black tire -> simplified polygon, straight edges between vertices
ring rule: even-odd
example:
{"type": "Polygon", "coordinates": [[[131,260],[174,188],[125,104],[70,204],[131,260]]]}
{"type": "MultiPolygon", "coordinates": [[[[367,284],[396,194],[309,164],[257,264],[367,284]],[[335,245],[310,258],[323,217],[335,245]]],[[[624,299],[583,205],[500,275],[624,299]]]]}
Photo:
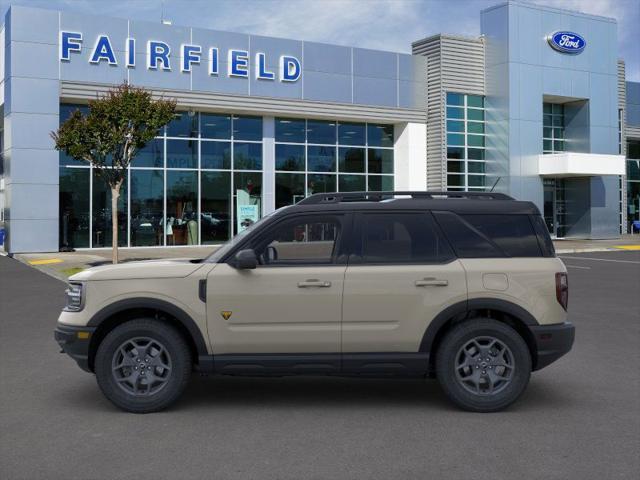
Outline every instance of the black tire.
{"type": "Polygon", "coordinates": [[[148,318],[130,320],[118,326],[108,333],[99,345],[95,359],[95,370],[97,382],[103,393],[113,404],[123,410],[134,413],[149,413],[163,410],[176,401],[186,387],[192,371],[192,360],[189,348],[184,338],[175,328],[160,321],[148,318]],[[141,357],[140,352],[150,352],[141,357]],[[128,379],[135,375],[135,382],[128,379]],[[113,368],[119,365],[127,365],[120,368],[113,368]],[[140,345],[140,351],[133,345],[140,345]],[[148,381],[153,377],[153,382],[148,381]]]}
{"type": "Polygon", "coordinates": [[[518,399],[528,384],[531,372],[531,356],[526,343],[515,329],[494,319],[478,318],[468,320],[454,326],[445,336],[436,353],[436,375],[441,386],[448,398],[462,409],[475,412],[494,412],[504,409],[518,399]],[[476,350],[480,358],[470,355],[476,350]],[[479,352],[487,353],[483,359],[479,352]],[[512,368],[504,367],[511,362],[512,368]]]}

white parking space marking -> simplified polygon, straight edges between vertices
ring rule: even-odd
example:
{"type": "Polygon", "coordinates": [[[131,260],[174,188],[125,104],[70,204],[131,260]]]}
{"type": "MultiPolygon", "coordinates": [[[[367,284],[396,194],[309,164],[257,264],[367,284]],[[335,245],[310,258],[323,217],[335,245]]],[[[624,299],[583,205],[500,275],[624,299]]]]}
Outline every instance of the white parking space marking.
{"type": "Polygon", "coordinates": [[[572,265],[565,265],[566,267],[571,268],[583,269],[588,270],[592,268],[590,267],[580,266],[572,265]]]}
{"type": "Polygon", "coordinates": [[[564,256],[560,256],[560,258],[571,260],[575,259],[578,260],[602,261],[606,262],[625,263],[636,264],[640,264],[640,261],[619,260],[613,259],[591,258],[593,257],[578,257],[570,256],[572,257],[564,256]]]}

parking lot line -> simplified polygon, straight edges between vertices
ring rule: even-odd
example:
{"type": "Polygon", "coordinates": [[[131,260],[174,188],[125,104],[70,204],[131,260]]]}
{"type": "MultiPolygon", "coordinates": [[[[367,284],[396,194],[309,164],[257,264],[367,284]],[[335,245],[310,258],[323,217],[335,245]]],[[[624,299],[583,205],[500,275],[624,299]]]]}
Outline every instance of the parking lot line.
{"type": "Polygon", "coordinates": [[[602,261],[606,262],[625,263],[636,264],[640,264],[640,261],[621,260],[611,259],[607,259],[588,257],[578,257],[570,256],[572,257],[565,256],[561,256],[559,257],[565,259],[569,260],[574,259],[579,260],[602,261]]]}
{"type": "Polygon", "coordinates": [[[31,265],[45,265],[52,264],[63,263],[63,260],[53,258],[55,259],[49,259],[35,260],[29,261],[30,266],[31,265]]]}
{"type": "Polygon", "coordinates": [[[580,266],[574,265],[570,265],[566,264],[565,266],[569,268],[586,269],[591,269],[591,267],[580,266]]]}

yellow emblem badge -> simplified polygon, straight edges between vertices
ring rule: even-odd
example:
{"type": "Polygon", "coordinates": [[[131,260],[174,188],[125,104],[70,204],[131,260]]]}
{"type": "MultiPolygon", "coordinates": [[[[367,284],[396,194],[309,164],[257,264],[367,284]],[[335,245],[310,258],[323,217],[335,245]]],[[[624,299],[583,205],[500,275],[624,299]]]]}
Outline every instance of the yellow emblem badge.
{"type": "Polygon", "coordinates": [[[224,320],[228,320],[231,317],[232,313],[231,311],[221,311],[221,316],[222,316],[224,320]]]}

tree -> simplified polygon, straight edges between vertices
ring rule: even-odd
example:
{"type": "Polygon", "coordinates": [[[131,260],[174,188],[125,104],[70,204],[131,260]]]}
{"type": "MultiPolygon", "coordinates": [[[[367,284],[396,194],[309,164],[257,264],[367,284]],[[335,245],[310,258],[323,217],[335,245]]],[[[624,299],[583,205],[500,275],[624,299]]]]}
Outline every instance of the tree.
{"type": "Polygon", "coordinates": [[[55,142],[55,148],[78,160],[85,161],[93,166],[97,174],[103,178],[111,189],[113,262],[118,264],[118,198],[129,167],[136,154],[151,140],[158,134],[159,129],[171,121],[174,115],[176,106],[175,100],[153,99],[149,91],[124,83],[110,90],[107,94],[89,102],[89,112],[84,116],[78,109],[51,135],[55,142]]]}

